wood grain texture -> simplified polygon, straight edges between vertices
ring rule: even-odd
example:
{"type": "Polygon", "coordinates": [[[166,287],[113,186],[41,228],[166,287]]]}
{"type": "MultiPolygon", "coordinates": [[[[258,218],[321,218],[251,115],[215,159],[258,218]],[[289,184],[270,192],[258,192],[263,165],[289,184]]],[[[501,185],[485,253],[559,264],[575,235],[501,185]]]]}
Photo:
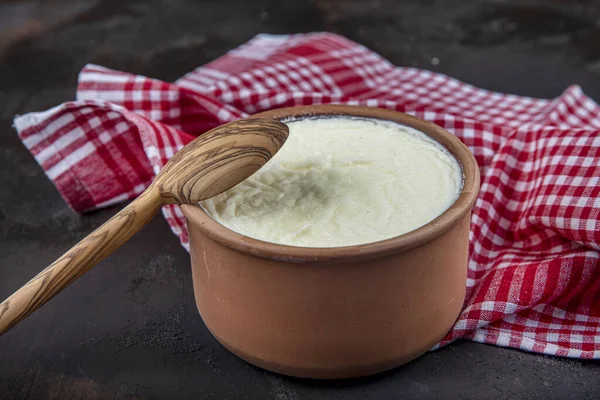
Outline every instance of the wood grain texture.
{"type": "Polygon", "coordinates": [[[216,128],[193,140],[172,158],[145,192],[36,276],[6,300],[0,304],[0,336],[6,332],[41,306],[126,242],[154,216],[162,205],[172,203],[193,204],[216,195],[234,186],[254,173],[278,151],[288,137],[288,129],[285,124],[269,119],[258,119],[254,118],[230,123],[216,128]]]}
{"type": "Polygon", "coordinates": [[[165,203],[194,204],[223,192],[249,177],[260,168],[281,148],[288,136],[288,129],[286,125],[275,120],[254,118],[234,122],[220,126],[191,141],[182,151],[178,152],[155,179],[155,184],[158,188],[165,203]]]}

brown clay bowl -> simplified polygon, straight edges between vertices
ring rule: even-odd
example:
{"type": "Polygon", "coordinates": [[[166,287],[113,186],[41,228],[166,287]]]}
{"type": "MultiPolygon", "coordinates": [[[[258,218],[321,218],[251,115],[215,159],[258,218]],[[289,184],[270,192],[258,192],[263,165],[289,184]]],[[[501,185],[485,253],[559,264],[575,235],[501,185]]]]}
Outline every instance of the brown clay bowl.
{"type": "Polygon", "coordinates": [[[217,223],[199,207],[186,205],[181,207],[187,219],[195,296],[198,309],[206,326],[222,345],[241,358],[264,369],[291,376],[313,378],[348,378],[378,373],[407,363],[429,350],[448,332],[456,320],[464,301],[467,266],[470,214],[479,189],[479,170],[473,155],[456,137],[438,126],[402,113],[383,109],[348,106],[321,105],[272,110],[254,116],[281,119],[290,117],[340,115],[367,117],[398,122],[424,132],[447,148],[461,164],[464,172],[464,188],[454,205],[433,221],[413,231],[387,240],[361,245],[333,248],[309,248],[288,246],[261,241],[241,235],[217,223]]]}

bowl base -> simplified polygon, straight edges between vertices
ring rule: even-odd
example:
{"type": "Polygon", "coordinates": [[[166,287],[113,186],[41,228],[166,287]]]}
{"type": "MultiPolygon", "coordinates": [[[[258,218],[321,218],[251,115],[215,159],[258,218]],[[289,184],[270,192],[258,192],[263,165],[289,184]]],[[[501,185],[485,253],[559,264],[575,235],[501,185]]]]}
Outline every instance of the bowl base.
{"type": "Polygon", "coordinates": [[[222,346],[237,357],[250,364],[267,371],[277,373],[283,375],[297,378],[316,379],[320,380],[360,378],[385,372],[401,366],[410,362],[424,354],[439,342],[435,341],[424,350],[420,350],[401,358],[397,358],[392,360],[385,360],[378,363],[349,366],[337,366],[314,368],[289,365],[285,365],[268,361],[249,354],[230,345],[216,335],[211,330],[211,333],[222,346]]]}

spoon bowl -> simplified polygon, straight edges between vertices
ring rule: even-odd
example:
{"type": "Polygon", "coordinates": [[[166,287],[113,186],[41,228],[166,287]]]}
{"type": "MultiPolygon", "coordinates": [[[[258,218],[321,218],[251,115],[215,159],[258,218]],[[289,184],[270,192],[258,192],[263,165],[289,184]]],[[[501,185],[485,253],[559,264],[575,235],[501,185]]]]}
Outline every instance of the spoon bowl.
{"type": "Polygon", "coordinates": [[[186,146],[171,159],[155,179],[154,184],[158,189],[165,204],[173,203],[180,204],[194,204],[219,194],[238,184],[256,172],[279,150],[287,138],[289,132],[286,125],[275,120],[257,119],[246,119],[223,125],[212,130],[195,139],[186,146]]]}

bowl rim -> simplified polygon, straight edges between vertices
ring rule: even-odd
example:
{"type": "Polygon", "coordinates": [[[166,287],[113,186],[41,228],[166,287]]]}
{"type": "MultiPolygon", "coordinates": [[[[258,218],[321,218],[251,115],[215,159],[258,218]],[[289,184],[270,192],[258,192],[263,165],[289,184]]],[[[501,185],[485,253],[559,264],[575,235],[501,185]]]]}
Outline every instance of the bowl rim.
{"type": "Polygon", "coordinates": [[[449,208],[436,218],[423,226],[398,236],[375,242],[348,246],[323,248],[291,246],[264,241],[243,235],[220,224],[213,219],[198,205],[182,205],[181,209],[187,220],[188,227],[192,226],[198,229],[207,237],[228,248],[262,258],[297,263],[328,263],[366,260],[385,256],[408,250],[430,241],[443,234],[461,221],[471,210],[479,193],[480,175],[478,164],[469,149],[455,136],[438,125],[398,111],[388,109],[349,105],[327,105],[299,106],[276,109],[252,115],[246,118],[269,118],[280,120],[294,118],[326,116],[344,116],[368,118],[394,122],[411,127],[424,133],[446,148],[458,161],[463,171],[463,188],[458,198],[449,208]]]}

